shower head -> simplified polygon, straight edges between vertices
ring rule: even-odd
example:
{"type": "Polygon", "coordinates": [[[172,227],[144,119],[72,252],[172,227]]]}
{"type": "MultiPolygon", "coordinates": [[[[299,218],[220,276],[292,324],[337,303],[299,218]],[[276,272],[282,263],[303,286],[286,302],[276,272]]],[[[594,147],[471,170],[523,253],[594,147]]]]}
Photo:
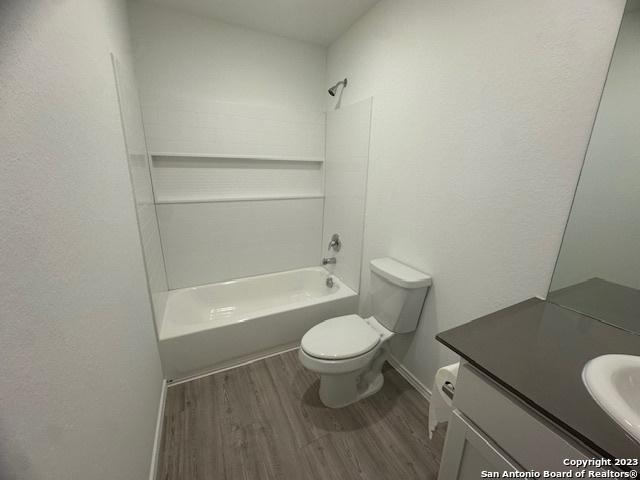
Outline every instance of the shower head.
{"type": "Polygon", "coordinates": [[[345,87],[347,86],[347,78],[345,78],[345,79],[336,83],[335,85],[328,89],[328,93],[332,96],[336,96],[335,95],[339,86],[342,85],[345,87]]]}

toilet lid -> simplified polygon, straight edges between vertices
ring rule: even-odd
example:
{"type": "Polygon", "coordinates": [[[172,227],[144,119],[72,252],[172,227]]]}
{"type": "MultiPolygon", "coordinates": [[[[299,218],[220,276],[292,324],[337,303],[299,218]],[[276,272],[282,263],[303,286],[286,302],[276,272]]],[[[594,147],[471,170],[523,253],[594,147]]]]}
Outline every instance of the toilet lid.
{"type": "Polygon", "coordinates": [[[369,351],[377,345],[381,335],[358,315],[346,315],[327,320],[311,328],[302,338],[301,347],[309,355],[318,358],[332,360],[344,359],[359,356],[369,351]]]}

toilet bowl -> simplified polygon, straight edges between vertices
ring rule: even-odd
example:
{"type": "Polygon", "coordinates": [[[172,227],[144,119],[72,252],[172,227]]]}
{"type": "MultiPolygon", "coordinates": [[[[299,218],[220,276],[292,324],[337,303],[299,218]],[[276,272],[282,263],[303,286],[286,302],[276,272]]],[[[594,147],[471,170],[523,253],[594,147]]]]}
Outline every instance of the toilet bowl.
{"type": "Polygon", "coordinates": [[[321,375],[319,396],[324,405],[334,408],[343,407],[374,394],[382,388],[384,381],[382,367],[388,356],[390,339],[397,333],[407,333],[415,330],[428,289],[431,284],[431,277],[387,257],[370,261],[373,316],[366,319],[354,314],[332,318],[313,327],[303,336],[298,358],[306,368],[321,375]]]}
{"type": "Polygon", "coordinates": [[[387,355],[387,342],[395,334],[381,325],[372,317],[364,319],[357,315],[347,315],[327,320],[309,330],[302,339],[299,354],[300,361],[306,368],[321,375],[320,398],[324,405],[335,408],[342,407],[375,393],[384,385],[381,370],[387,355]]]}

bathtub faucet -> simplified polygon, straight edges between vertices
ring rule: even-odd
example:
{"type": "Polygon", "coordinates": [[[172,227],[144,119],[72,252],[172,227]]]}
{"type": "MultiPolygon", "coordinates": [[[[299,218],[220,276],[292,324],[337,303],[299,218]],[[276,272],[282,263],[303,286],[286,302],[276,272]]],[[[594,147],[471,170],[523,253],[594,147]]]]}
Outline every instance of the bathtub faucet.
{"type": "Polygon", "coordinates": [[[328,258],[326,257],[322,259],[322,265],[332,264],[336,264],[337,261],[335,257],[328,258]]]}
{"type": "Polygon", "coordinates": [[[338,233],[334,233],[332,236],[328,246],[328,250],[334,250],[335,252],[339,252],[341,248],[342,244],[340,237],[338,233]]]}

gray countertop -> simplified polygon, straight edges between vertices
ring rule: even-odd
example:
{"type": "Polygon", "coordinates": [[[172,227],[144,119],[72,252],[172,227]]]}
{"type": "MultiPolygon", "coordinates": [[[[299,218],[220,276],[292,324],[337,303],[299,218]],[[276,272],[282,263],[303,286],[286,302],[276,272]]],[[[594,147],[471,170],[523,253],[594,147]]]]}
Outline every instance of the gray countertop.
{"type": "Polygon", "coordinates": [[[621,330],[579,313],[539,299],[533,298],[436,335],[436,339],[457,353],[525,402],[597,453],[608,458],[640,458],[640,445],[612,420],[592,399],[581,379],[582,370],[587,361],[603,354],[614,353],[640,355],[640,336],[621,330]]]}

